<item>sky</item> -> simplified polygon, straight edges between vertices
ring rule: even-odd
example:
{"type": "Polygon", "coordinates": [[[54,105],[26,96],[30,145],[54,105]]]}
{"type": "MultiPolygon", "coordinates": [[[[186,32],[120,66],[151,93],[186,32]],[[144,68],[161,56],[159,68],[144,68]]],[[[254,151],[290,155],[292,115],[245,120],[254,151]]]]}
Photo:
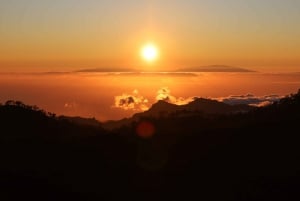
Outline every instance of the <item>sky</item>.
{"type": "Polygon", "coordinates": [[[101,121],[112,120],[116,120],[131,116],[136,113],[144,111],[148,109],[159,100],[164,100],[174,104],[182,105],[194,100],[194,97],[199,97],[218,100],[226,103],[245,104],[254,104],[258,106],[268,104],[292,93],[296,93],[300,87],[300,73],[259,73],[255,72],[247,73],[235,72],[237,73],[199,73],[195,75],[187,75],[175,76],[171,74],[145,75],[126,75],[124,74],[116,75],[101,73],[80,73],[22,74],[8,74],[0,73],[0,103],[4,103],[8,100],[18,100],[30,105],[36,105],[45,110],[59,115],[78,116],[90,118],[93,117],[101,121]]]}
{"type": "Polygon", "coordinates": [[[0,0],[0,103],[10,100],[20,100],[26,104],[35,105],[47,111],[62,115],[89,117],[94,117],[99,120],[120,119],[148,109],[160,99],[179,105],[188,103],[196,97],[208,98],[228,103],[243,103],[258,106],[263,106],[297,91],[300,87],[300,0],[125,0],[0,0]],[[197,71],[202,66],[216,69],[239,69],[234,72],[226,73],[222,72],[206,73],[197,71]],[[115,73],[123,69],[130,69],[123,73],[115,73]],[[140,74],[135,72],[153,72],[140,74]],[[104,69],[100,73],[96,69],[104,69]],[[127,72],[135,70],[132,74],[127,72]]]}
{"type": "Polygon", "coordinates": [[[0,72],[26,72],[69,71],[88,68],[109,67],[109,68],[124,67],[152,68],[158,70],[165,70],[185,66],[196,66],[220,64],[245,67],[254,70],[266,72],[279,71],[283,72],[300,71],[300,1],[295,0],[181,0],[49,0],[0,0],[0,72]],[[140,50],[148,41],[154,43],[159,49],[160,57],[152,66],[147,65],[140,57],[140,50]]]}

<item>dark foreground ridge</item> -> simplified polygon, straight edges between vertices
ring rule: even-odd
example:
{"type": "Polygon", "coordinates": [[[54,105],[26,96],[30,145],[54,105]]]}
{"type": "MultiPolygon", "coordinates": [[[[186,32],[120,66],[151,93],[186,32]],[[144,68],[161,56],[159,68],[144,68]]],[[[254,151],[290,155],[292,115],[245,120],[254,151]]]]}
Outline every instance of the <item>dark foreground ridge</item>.
{"type": "Polygon", "coordinates": [[[115,129],[120,127],[132,124],[134,121],[138,121],[144,118],[155,118],[178,117],[197,116],[201,115],[203,117],[213,116],[214,118],[221,115],[247,112],[254,109],[255,107],[243,104],[237,105],[230,105],[214,100],[210,99],[198,98],[194,98],[194,100],[184,105],[177,105],[169,103],[165,101],[161,100],[154,104],[152,106],[149,110],[141,113],[137,113],[130,118],[126,118],[121,120],[115,121],[108,121],[102,124],[103,127],[109,130],[115,129]]]}
{"type": "MultiPolygon", "coordinates": [[[[21,102],[9,101],[0,107],[0,153],[1,158],[0,175],[0,200],[167,200],[299,200],[300,168],[298,161],[300,155],[299,136],[300,108],[300,91],[269,106],[255,109],[245,112],[220,114],[212,113],[208,115],[204,112],[184,110],[166,115],[144,115],[124,126],[111,131],[106,130],[92,118],[88,121],[78,118],[56,117],[55,114],[47,113],[34,106],[27,106],[21,102]]],[[[159,103],[159,108],[164,103],[159,103]]]]}

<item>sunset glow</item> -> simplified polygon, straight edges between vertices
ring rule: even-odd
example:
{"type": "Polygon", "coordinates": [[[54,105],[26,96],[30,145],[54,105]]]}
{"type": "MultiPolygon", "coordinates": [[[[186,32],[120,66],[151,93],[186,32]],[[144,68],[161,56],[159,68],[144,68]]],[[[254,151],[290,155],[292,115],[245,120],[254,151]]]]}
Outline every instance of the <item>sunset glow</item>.
{"type": "Polygon", "coordinates": [[[111,66],[128,67],[141,64],[141,59],[151,63],[159,59],[159,63],[174,68],[179,65],[184,66],[196,66],[222,64],[245,67],[258,71],[270,72],[287,71],[291,72],[299,71],[300,61],[300,41],[299,37],[300,1],[291,0],[277,1],[271,6],[268,0],[254,0],[247,3],[243,1],[233,0],[225,4],[222,0],[210,1],[145,1],[110,1],[106,0],[96,1],[77,1],[67,0],[61,1],[39,0],[26,1],[16,0],[14,1],[1,1],[0,6],[0,44],[0,72],[57,71],[79,70],[88,67],[94,68],[111,66]],[[151,41],[156,44],[144,44],[151,41]],[[140,49],[144,49],[142,54],[140,49]]]}
{"type": "Polygon", "coordinates": [[[119,119],[129,117],[135,113],[149,110],[154,103],[161,100],[179,105],[183,105],[196,97],[208,97],[220,100],[227,96],[251,94],[262,97],[274,94],[280,97],[297,91],[300,85],[300,14],[300,1],[292,0],[281,1],[263,0],[242,1],[236,0],[197,1],[192,0],[152,1],[141,0],[137,1],[106,0],[96,1],[91,0],[83,1],[65,0],[61,1],[41,0],[10,0],[0,2],[0,104],[11,99],[37,105],[48,111],[63,115],[94,117],[101,120],[119,119]]]}
{"type": "Polygon", "coordinates": [[[287,200],[299,196],[300,166],[294,161],[299,158],[300,84],[300,0],[94,0],[0,0],[0,129],[1,159],[0,200],[43,200],[43,197],[58,201],[67,199],[74,200],[231,200],[287,200]]]}

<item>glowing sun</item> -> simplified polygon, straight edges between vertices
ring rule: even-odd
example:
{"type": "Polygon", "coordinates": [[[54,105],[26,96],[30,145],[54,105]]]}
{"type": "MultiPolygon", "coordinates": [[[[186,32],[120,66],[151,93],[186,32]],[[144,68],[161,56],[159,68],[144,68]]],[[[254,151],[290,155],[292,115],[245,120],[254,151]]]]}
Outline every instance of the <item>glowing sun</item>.
{"type": "Polygon", "coordinates": [[[142,48],[141,55],[143,59],[149,62],[153,62],[153,61],[157,60],[158,56],[158,50],[156,46],[150,43],[146,45],[142,48]]]}

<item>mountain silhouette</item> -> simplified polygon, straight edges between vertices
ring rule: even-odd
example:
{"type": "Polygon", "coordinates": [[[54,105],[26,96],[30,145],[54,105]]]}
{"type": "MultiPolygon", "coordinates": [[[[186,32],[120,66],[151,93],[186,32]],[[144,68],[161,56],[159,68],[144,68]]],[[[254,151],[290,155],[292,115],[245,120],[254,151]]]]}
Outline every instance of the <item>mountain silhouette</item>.
{"type": "Polygon", "coordinates": [[[83,69],[75,71],[75,72],[82,73],[102,73],[113,72],[118,73],[133,72],[137,72],[137,70],[133,68],[116,67],[103,67],[101,68],[84,69],[83,69]]]}
{"type": "Polygon", "coordinates": [[[104,122],[102,125],[105,129],[111,130],[132,124],[133,122],[138,121],[143,118],[155,118],[171,116],[176,114],[178,116],[188,116],[197,114],[204,115],[216,115],[236,113],[241,113],[249,111],[255,107],[247,105],[231,105],[220,102],[215,100],[200,98],[195,98],[193,101],[185,105],[177,105],[161,100],[153,104],[150,109],[144,112],[134,114],[131,118],[126,118],[119,120],[113,120],[104,122]]]}
{"type": "Polygon", "coordinates": [[[209,115],[216,115],[247,112],[255,108],[248,105],[231,105],[220,102],[215,100],[200,98],[195,98],[193,101],[185,105],[177,105],[161,100],[156,103],[152,105],[150,109],[144,112],[135,114],[130,118],[126,118],[121,120],[113,121],[108,121],[102,124],[103,127],[110,130],[131,124],[132,122],[137,121],[142,118],[149,118],[153,117],[157,118],[162,117],[171,116],[176,114],[177,116],[179,115],[184,116],[196,114],[209,115]]]}
{"type": "Polygon", "coordinates": [[[78,125],[86,126],[99,127],[99,129],[102,125],[101,123],[94,118],[87,118],[77,117],[79,116],[75,117],[62,116],[64,115],[60,116],[59,115],[59,120],[65,120],[78,125]]]}
{"type": "Polygon", "coordinates": [[[183,68],[178,70],[178,72],[254,72],[256,71],[249,70],[244,68],[231,66],[221,65],[210,65],[212,66],[207,66],[191,67],[183,68]]]}
{"type": "Polygon", "coordinates": [[[300,156],[299,135],[300,109],[300,91],[268,106],[257,108],[241,106],[232,107],[216,101],[198,98],[183,107],[160,101],[155,104],[138,118],[126,125],[110,131],[104,129],[92,119],[60,117],[40,109],[36,106],[29,106],[19,101],[8,101],[0,106],[0,155],[1,159],[0,174],[0,187],[1,200],[157,200],[299,200],[299,184],[300,166],[297,160],[300,156]],[[140,134],[146,132],[147,136],[140,134]]]}
{"type": "Polygon", "coordinates": [[[185,105],[177,105],[169,103],[165,101],[158,101],[157,103],[153,104],[151,108],[147,111],[134,115],[134,117],[145,116],[159,117],[161,115],[169,115],[173,113],[182,111],[185,112],[200,112],[206,114],[224,114],[240,112],[246,112],[252,109],[253,109],[253,107],[246,105],[229,105],[215,100],[200,98],[195,98],[193,101],[185,105]]]}
{"type": "Polygon", "coordinates": [[[114,68],[105,67],[101,68],[86,69],[82,69],[74,72],[81,73],[120,73],[120,75],[139,75],[152,76],[164,74],[166,75],[181,76],[196,76],[189,72],[256,72],[251,70],[239,67],[230,66],[226,65],[210,65],[208,66],[204,66],[188,67],[175,70],[167,70],[167,72],[158,70],[146,71],[141,72],[141,71],[135,68],[114,67],[114,68]]]}

